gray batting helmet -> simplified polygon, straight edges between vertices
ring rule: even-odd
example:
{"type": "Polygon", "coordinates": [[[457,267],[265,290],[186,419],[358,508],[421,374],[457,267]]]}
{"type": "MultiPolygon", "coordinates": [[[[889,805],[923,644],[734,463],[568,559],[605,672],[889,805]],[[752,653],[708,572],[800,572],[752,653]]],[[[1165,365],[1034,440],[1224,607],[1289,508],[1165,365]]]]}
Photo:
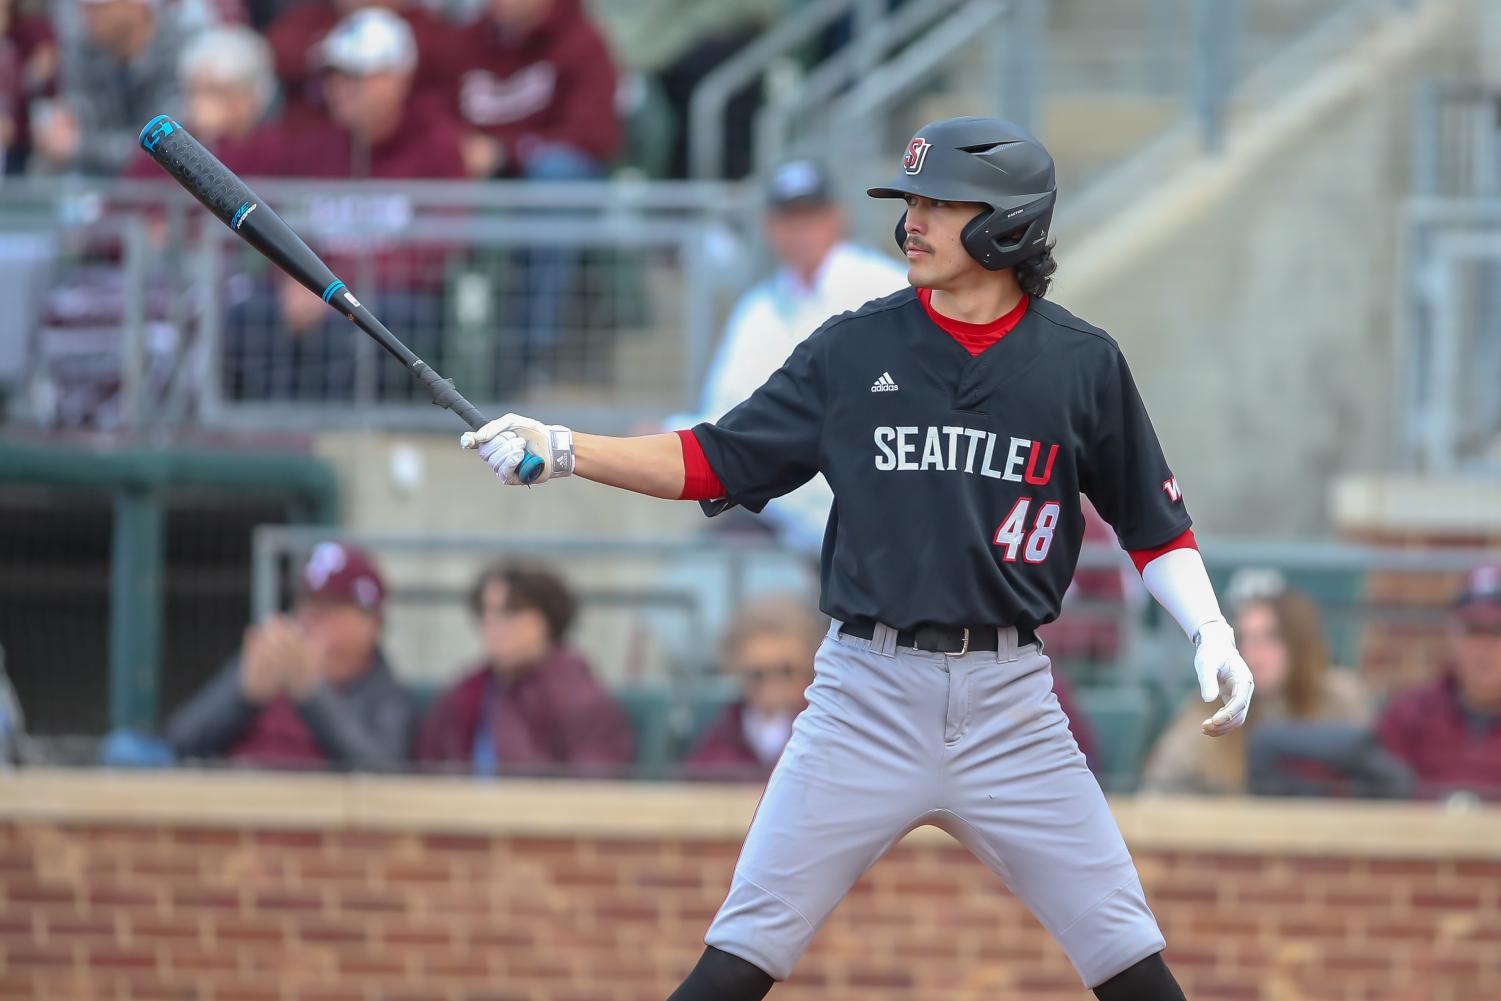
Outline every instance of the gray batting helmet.
{"type": "MultiPolygon", "coordinates": [[[[867,194],[880,199],[916,195],[943,201],[982,203],[986,206],[962,231],[962,241],[969,254],[989,270],[1002,270],[1045,251],[1056,197],[1056,175],[1052,157],[1036,138],[1013,123],[994,118],[962,117],[933,122],[920,129],[908,144],[898,179],[887,186],[869,188],[867,194]]],[[[905,211],[895,230],[898,245],[905,248],[905,211]]]]}

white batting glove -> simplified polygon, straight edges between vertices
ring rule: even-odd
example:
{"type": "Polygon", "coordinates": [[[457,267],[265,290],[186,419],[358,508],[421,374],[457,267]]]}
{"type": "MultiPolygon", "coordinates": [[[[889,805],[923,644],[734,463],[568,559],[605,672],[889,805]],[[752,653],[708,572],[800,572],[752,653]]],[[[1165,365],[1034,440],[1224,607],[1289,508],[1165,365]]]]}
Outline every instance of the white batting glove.
{"type": "Polygon", "coordinates": [[[515,414],[506,414],[474,432],[465,432],[460,439],[461,447],[475,449],[502,481],[508,485],[536,485],[553,478],[572,475],[575,461],[571,429],[560,425],[546,425],[539,421],[515,414]]]}
{"type": "Polygon", "coordinates": [[[1194,666],[1203,700],[1209,704],[1220,698],[1223,706],[1202,724],[1203,733],[1212,736],[1221,736],[1239,727],[1244,723],[1250,706],[1254,685],[1251,671],[1235,647],[1233,630],[1222,618],[1203,623],[1194,638],[1196,650],[1194,666]]]}

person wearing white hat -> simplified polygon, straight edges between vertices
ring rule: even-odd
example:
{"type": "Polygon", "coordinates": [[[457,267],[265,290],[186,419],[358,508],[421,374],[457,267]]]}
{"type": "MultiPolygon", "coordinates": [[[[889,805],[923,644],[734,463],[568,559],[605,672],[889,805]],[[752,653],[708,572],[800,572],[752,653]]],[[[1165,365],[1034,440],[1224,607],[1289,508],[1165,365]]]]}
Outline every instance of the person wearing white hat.
{"type": "Polygon", "coordinates": [[[263,37],[248,26],[233,25],[214,28],[198,34],[186,45],[179,62],[179,73],[184,92],[184,119],[197,139],[211,147],[226,141],[244,140],[263,123],[271,111],[277,95],[270,50],[263,37]]]}
{"type": "MultiPolygon", "coordinates": [[[[371,7],[357,11],[338,23],[319,48],[327,107],[291,109],[279,124],[258,132],[231,166],[244,176],[382,180],[459,179],[465,174],[457,119],[435,104],[412,99],[417,52],[411,27],[391,10],[371,7]]],[[[315,294],[289,280],[277,279],[274,288],[258,289],[231,308],[226,319],[225,348],[231,395],[241,399],[347,399],[354,391],[356,341],[348,336],[348,325],[315,294]]],[[[443,248],[390,241],[369,227],[321,240],[317,247],[334,272],[368,276],[361,298],[421,356],[435,359],[443,338],[443,248]]],[[[414,386],[399,367],[379,366],[376,377],[382,397],[410,398],[414,386]]],[[[385,198],[393,212],[411,211],[397,194],[385,198]]]]}

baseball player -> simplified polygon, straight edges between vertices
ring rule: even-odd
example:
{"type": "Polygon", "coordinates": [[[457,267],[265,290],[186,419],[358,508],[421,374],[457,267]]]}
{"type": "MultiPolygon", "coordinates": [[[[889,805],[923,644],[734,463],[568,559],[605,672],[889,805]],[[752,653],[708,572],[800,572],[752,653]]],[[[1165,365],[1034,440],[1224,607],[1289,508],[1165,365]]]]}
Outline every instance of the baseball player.
{"type": "Polygon", "coordinates": [[[1165,1001],[1184,997],[1160,955],[1165,945],[1125,844],[1051,691],[1050,668],[1034,630],[1056,617],[1082,543],[1081,493],[1088,496],[1141,570],[1146,586],[1192,639],[1201,696],[1223,704],[1202,724],[1206,735],[1221,736],[1245,721],[1253,685],[1197,551],[1179,486],[1165,459],[1120,348],[1107,334],[1044,298],[1055,267],[1047,234],[1057,194],[1052,158],[1035,138],[1007,121],[961,117],[927,125],[908,143],[896,181],[867,193],[906,202],[896,229],[911,287],[828,320],[750,397],[719,420],[673,434],[608,439],[510,414],[463,438],[508,485],[572,474],[653,496],[701,500],[710,515],[736,503],[754,511],[822,472],[836,496],[821,552],[821,608],[832,620],[801,715],[746,837],[727,898],[706,934],[707,950],[670,1001],[753,1001],[787,976],[820,925],[860,875],[911,829],[930,824],[951,833],[1008,884],[1063,947],[1084,983],[1103,1001],[1165,1001]]]}

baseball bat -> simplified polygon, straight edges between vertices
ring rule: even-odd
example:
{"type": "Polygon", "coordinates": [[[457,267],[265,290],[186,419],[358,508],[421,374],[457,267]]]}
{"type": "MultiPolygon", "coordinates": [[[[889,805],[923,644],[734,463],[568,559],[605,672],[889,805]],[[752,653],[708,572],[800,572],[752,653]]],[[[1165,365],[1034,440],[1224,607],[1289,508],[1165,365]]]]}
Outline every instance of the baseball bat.
{"type": "MultiPolygon", "coordinates": [[[[378,320],[279,215],[185,129],[167,115],[158,115],[144,126],[139,143],[149,156],[222,222],[276,266],[350,320],[403,365],[428,392],[434,405],[451,410],[476,432],[488,421],[455,387],[452,380],[442,378],[378,320]]],[[[532,483],[544,467],[543,459],[529,452],[518,467],[517,476],[525,483],[532,483]]]]}

